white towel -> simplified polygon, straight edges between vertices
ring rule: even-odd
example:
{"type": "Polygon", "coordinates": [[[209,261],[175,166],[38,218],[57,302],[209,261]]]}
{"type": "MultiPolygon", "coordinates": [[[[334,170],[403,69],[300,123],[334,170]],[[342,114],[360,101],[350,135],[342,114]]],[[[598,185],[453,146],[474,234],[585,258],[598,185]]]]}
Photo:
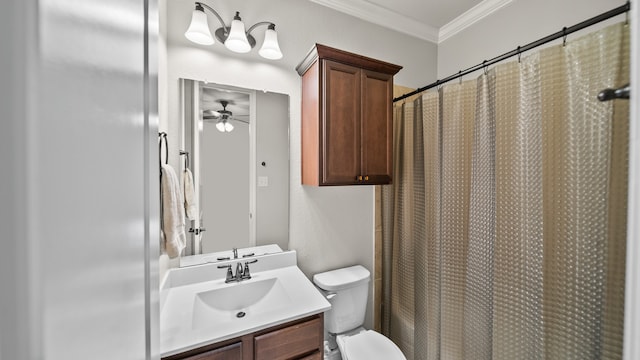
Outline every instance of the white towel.
{"type": "Polygon", "coordinates": [[[182,177],[184,201],[184,207],[187,219],[192,220],[196,220],[196,200],[194,194],[194,190],[193,177],[191,172],[187,167],[183,172],[182,177]]]}
{"type": "Polygon", "coordinates": [[[185,223],[182,194],[178,178],[173,168],[167,164],[162,164],[161,190],[162,192],[162,224],[164,239],[164,249],[170,258],[174,258],[180,255],[181,251],[186,247],[185,223]]]}

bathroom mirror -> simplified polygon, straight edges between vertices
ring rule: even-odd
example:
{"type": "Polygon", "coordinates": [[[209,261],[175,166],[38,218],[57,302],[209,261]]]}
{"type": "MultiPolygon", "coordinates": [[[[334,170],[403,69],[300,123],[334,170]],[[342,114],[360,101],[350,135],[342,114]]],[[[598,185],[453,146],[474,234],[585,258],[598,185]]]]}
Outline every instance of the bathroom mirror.
{"type": "Polygon", "coordinates": [[[236,248],[274,249],[265,245],[274,245],[283,250],[288,249],[289,209],[289,95],[186,79],[181,79],[181,107],[185,154],[181,158],[181,167],[188,167],[193,174],[194,190],[197,210],[192,220],[187,219],[187,247],[184,251],[180,266],[193,265],[201,257],[208,262],[216,260],[210,256],[203,258],[202,254],[217,254],[236,248]]]}

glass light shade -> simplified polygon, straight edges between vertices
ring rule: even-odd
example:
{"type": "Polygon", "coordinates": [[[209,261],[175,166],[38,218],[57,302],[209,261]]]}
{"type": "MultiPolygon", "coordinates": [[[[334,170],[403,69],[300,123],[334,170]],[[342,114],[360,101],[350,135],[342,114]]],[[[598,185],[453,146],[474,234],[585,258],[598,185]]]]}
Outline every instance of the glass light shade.
{"type": "Polygon", "coordinates": [[[267,59],[273,60],[282,59],[283,55],[279,47],[277,36],[277,32],[273,29],[270,28],[266,30],[263,44],[258,53],[263,57],[267,59]]]}
{"type": "Polygon", "coordinates": [[[234,19],[231,24],[230,32],[225,42],[225,46],[230,50],[239,53],[245,53],[251,51],[251,46],[248,41],[245,31],[244,23],[240,20],[234,19]]]}
{"type": "Polygon", "coordinates": [[[216,123],[216,127],[218,131],[223,132],[231,132],[234,128],[234,126],[225,119],[224,120],[220,120],[216,123]]]}
{"type": "Polygon", "coordinates": [[[189,27],[185,33],[185,37],[191,41],[198,44],[205,45],[210,45],[214,44],[214,39],[210,32],[208,24],[206,14],[202,11],[197,9],[193,11],[191,23],[189,27]]]}

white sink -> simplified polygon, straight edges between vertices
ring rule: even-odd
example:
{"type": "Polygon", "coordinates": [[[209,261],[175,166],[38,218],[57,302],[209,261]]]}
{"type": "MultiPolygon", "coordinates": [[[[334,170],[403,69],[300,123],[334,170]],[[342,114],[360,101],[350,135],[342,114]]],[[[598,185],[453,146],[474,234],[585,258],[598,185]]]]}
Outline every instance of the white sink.
{"type": "Polygon", "coordinates": [[[228,264],[234,267],[239,261],[233,260],[221,263],[200,265],[183,268],[171,269],[166,276],[161,287],[160,342],[160,350],[163,357],[169,356],[217,342],[237,337],[308,316],[320,313],[330,309],[331,305],[296,265],[295,251],[287,251],[280,253],[256,257],[258,262],[250,265],[252,279],[237,282],[225,283],[226,269],[218,269],[217,265],[228,264]]]}
{"type": "Polygon", "coordinates": [[[196,294],[193,309],[193,328],[198,328],[216,326],[226,326],[230,322],[248,321],[257,314],[263,316],[270,312],[277,312],[292,305],[291,300],[280,280],[274,277],[257,280],[245,280],[245,282],[233,283],[196,294]]]}

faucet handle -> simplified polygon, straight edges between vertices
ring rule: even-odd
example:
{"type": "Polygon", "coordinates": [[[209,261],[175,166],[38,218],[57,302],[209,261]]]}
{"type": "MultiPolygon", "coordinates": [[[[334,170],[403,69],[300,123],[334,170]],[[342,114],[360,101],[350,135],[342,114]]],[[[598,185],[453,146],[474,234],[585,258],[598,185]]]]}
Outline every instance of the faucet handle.
{"type": "Polygon", "coordinates": [[[251,279],[250,271],[249,268],[249,264],[255,263],[259,260],[255,259],[254,260],[245,262],[243,274],[242,272],[242,279],[251,279]]]}
{"type": "Polygon", "coordinates": [[[236,280],[233,275],[232,269],[231,265],[220,265],[216,267],[220,268],[218,269],[227,268],[226,278],[225,283],[228,283],[236,280]]]}

